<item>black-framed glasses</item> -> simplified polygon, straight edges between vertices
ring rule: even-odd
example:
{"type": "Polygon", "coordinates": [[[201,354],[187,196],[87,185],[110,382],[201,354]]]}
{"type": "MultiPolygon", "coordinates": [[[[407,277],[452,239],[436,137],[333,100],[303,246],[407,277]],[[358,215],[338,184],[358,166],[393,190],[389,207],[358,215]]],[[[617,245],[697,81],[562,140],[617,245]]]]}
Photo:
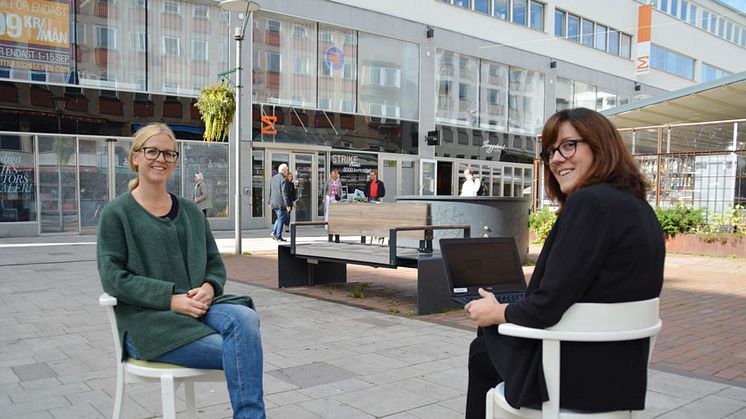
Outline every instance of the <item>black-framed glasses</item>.
{"type": "Polygon", "coordinates": [[[559,152],[563,158],[568,159],[574,156],[577,150],[577,144],[585,142],[585,140],[581,139],[569,139],[571,140],[566,140],[560,143],[558,147],[550,147],[544,150],[540,153],[540,157],[544,164],[549,164],[555,152],[559,152]]]}
{"type": "Polygon", "coordinates": [[[144,147],[141,149],[146,159],[151,160],[157,160],[160,155],[162,154],[166,162],[172,163],[176,162],[179,156],[179,152],[170,150],[161,150],[155,147],[144,147]]]}

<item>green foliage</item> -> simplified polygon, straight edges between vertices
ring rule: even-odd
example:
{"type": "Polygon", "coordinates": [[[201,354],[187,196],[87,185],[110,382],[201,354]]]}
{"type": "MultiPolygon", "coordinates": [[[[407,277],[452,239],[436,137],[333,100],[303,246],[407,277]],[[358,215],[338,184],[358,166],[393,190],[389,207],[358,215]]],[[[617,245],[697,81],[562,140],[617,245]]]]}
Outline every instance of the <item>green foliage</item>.
{"type": "Polygon", "coordinates": [[[352,290],[350,296],[357,299],[361,298],[365,298],[365,290],[368,288],[369,284],[364,282],[363,283],[359,283],[355,285],[355,286],[352,290]]]}
{"type": "Polygon", "coordinates": [[[702,225],[698,231],[702,233],[732,233],[741,235],[746,234],[746,212],[741,205],[737,205],[719,214],[716,214],[710,217],[707,224],[702,225]]]}
{"type": "Polygon", "coordinates": [[[227,81],[223,81],[201,89],[198,99],[194,106],[200,111],[201,117],[205,125],[204,140],[208,142],[215,141],[223,141],[227,139],[230,126],[234,117],[235,111],[235,94],[233,90],[229,88],[227,81]]]}
{"type": "Polygon", "coordinates": [[[663,230],[667,235],[672,236],[681,233],[687,233],[694,232],[701,228],[705,223],[705,221],[702,208],[693,208],[685,206],[677,206],[669,208],[658,208],[654,211],[663,230]]]}
{"type": "Polygon", "coordinates": [[[545,206],[539,211],[532,213],[529,218],[530,227],[530,231],[536,235],[537,241],[542,242],[547,238],[555,222],[557,217],[554,211],[545,206]]]}

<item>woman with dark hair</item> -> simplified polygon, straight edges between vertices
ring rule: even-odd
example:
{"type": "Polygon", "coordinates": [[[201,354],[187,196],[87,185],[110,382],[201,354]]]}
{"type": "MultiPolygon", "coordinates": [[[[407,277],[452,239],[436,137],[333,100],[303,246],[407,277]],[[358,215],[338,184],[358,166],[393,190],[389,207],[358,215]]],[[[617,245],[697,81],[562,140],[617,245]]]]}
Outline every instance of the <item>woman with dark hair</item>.
{"type": "MultiPolygon", "coordinates": [[[[466,418],[485,418],[485,395],[489,389],[504,381],[506,399],[515,409],[524,406],[538,408],[548,398],[541,365],[541,341],[499,335],[497,325],[507,322],[534,328],[547,328],[557,323],[572,304],[580,302],[610,303],[636,301],[659,297],[662,286],[665,250],[662,231],[653,210],[645,200],[647,183],[614,126],[601,114],[584,108],[559,111],[548,119],[543,130],[541,159],[546,168],[545,187],[549,196],[560,202],[559,215],[540,253],[524,299],[521,303],[499,304],[493,294],[480,289],[481,298],[466,305],[466,310],[479,327],[477,337],[470,346],[466,418]]],[[[561,407],[589,412],[644,409],[646,386],[649,339],[607,343],[586,343],[566,342],[561,345],[561,407]]]]}

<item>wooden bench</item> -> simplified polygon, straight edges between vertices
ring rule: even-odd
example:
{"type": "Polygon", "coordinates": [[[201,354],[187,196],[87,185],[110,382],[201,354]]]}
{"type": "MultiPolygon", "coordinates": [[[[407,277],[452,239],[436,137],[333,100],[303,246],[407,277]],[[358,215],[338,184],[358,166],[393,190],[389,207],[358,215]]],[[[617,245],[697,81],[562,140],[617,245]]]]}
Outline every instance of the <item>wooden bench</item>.
{"type": "Polygon", "coordinates": [[[453,306],[442,260],[438,251],[434,251],[432,244],[434,230],[458,229],[464,231],[464,237],[470,237],[470,225],[433,226],[431,222],[430,203],[337,203],[329,206],[329,221],[291,223],[290,244],[278,245],[278,287],[307,286],[336,282],[346,282],[346,267],[348,263],[395,269],[399,267],[409,267],[418,269],[417,314],[427,314],[440,311],[453,306]],[[327,226],[328,242],[298,243],[298,227],[321,225],[327,226]],[[387,238],[389,244],[366,243],[367,236],[387,238]]]}

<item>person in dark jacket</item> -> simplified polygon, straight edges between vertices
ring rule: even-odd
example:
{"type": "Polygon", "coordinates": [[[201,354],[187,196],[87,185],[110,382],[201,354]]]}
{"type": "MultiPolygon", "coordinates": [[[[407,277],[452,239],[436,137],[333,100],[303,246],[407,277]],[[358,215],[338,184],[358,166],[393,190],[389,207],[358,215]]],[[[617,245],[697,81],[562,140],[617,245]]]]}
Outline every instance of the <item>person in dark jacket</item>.
{"type": "Polygon", "coordinates": [[[287,178],[286,186],[288,191],[288,194],[291,205],[290,209],[284,223],[285,228],[285,232],[289,232],[289,226],[292,216],[292,210],[295,206],[295,202],[298,200],[297,193],[297,182],[294,178],[292,172],[289,172],[287,178]]]}
{"type": "MultiPolygon", "coordinates": [[[[539,407],[548,398],[541,363],[541,341],[500,335],[496,325],[507,322],[534,328],[547,328],[557,323],[572,304],[580,302],[607,303],[636,301],[659,297],[662,288],[665,251],[663,233],[652,208],[645,200],[648,184],[614,126],[601,114],[585,108],[562,110],[549,118],[543,130],[541,158],[546,168],[545,185],[548,195],[560,202],[559,216],[541,250],[523,302],[511,304],[499,304],[492,293],[479,290],[483,298],[465,305],[466,310],[479,327],[477,337],[470,346],[466,418],[485,418],[485,393],[500,382],[505,381],[505,396],[511,407],[539,407]]],[[[591,412],[644,409],[646,387],[649,338],[629,341],[604,343],[563,342],[561,348],[561,407],[591,412]]]]}
{"type": "Polygon", "coordinates": [[[373,169],[369,173],[369,179],[366,184],[364,193],[368,201],[379,202],[385,195],[385,187],[383,182],[378,179],[377,175],[377,171],[373,169]]]}
{"type": "Polygon", "coordinates": [[[285,224],[285,219],[289,216],[289,212],[292,208],[286,178],[289,172],[288,165],[283,163],[278,166],[278,173],[273,176],[270,181],[269,205],[274,210],[276,217],[271,236],[275,241],[287,241],[282,238],[283,228],[285,224]]]}

